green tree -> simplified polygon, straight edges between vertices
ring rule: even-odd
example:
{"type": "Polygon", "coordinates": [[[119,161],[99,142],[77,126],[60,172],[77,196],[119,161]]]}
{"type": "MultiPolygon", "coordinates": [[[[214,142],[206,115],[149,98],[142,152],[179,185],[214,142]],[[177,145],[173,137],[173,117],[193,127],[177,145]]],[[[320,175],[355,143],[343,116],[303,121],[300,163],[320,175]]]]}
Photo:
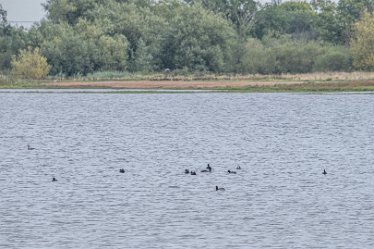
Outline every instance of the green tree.
{"type": "Polygon", "coordinates": [[[185,2],[201,4],[206,8],[222,15],[232,22],[235,27],[238,34],[240,40],[243,42],[246,40],[249,33],[253,27],[256,13],[258,9],[258,3],[253,0],[188,0],[185,2]]]}
{"type": "Polygon", "coordinates": [[[374,8],[374,0],[340,0],[338,4],[337,9],[339,16],[339,21],[343,28],[343,42],[348,45],[352,37],[353,31],[353,27],[354,23],[360,19],[362,15],[366,12],[372,13],[374,8]]]}
{"type": "Polygon", "coordinates": [[[316,14],[308,3],[304,2],[287,2],[280,4],[266,4],[264,8],[258,12],[256,21],[256,25],[254,31],[255,37],[262,38],[267,35],[271,35],[275,37],[279,36],[283,34],[288,34],[293,36],[296,38],[303,38],[310,39],[315,37],[315,30],[316,14]]]}
{"type": "Polygon", "coordinates": [[[99,2],[103,2],[99,0],[47,0],[45,4],[43,4],[44,8],[47,13],[48,19],[55,23],[59,23],[66,22],[72,25],[76,24],[80,18],[88,17],[89,11],[94,9],[98,7],[99,2]]]}
{"type": "Polygon", "coordinates": [[[153,71],[152,65],[153,63],[153,57],[145,43],[142,39],[140,39],[137,46],[137,50],[136,50],[132,67],[132,70],[138,72],[149,72],[153,71]]]}
{"type": "Polygon", "coordinates": [[[24,48],[27,41],[27,32],[21,27],[11,27],[7,21],[7,13],[2,7],[0,3],[0,71],[9,71],[11,64],[11,56],[17,54],[19,50],[24,48]]]}
{"type": "Polygon", "coordinates": [[[231,62],[225,60],[228,53],[231,53],[230,46],[230,40],[235,37],[235,32],[227,21],[220,16],[213,13],[205,9],[200,5],[196,4],[191,6],[181,5],[178,8],[174,9],[175,13],[169,21],[170,25],[170,29],[165,35],[162,42],[161,54],[160,55],[162,67],[172,69],[181,69],[185,68],[191,71],[224,71],[226,66],[231,62]]]}
{"type": "Polygon", "coordinates": [[[339,14],[337,9],[337,5],[334,1],[328,0],[314,0],[311,5],[317,14],[316,24],[316,28],[318,31],[319,37],[324,41],[330,42],[336,44],[344,44],[344,27],[341,22],[339,14]]]}
{"type": "Polygon", "coordinates": [[[51,73],[56,74],[75,75],[79,74],[84,75],[97,71],[124,71],[127,67],[127,61],[128,43],[126,37],[119,34],[115,34],[111,36],[107,35],[98,27],[81,19],[75,27],[73,27],[65,23],[57,24],[49,24],[44,26],[42,32],[45,39],[41,46],[43,53],[48,59],[49,62],[52,66],[51,73]]]}
{"type": "Polygon", "coordinates": [[[45,57],[41,53],[39,48],[33,49],[29,47],[27,50],[21,50],[19,57],[13,56],[11,63],[12,67],[12,75],[18,78],[31,79],[41,79],[45,78],[48,74],[49,70],[49,66],[45,57]]]}
{"type": "Polygon", "coordinates": [[[9,67],[11,54],[9,53],[10,41],[11,40],[10,33],[11,28],[7,22],[7,13],[3,8],[1,4],[0,5],[0,70],[4,70],[5,68],[9,67]]]}
{"type": "Polygon", "coordinates": [[[354,26],[354,36],[351,41],[351,48],[353,56],[354,61],[353,61],[355,68],[363,70],[367,70],[374,71],[374,18],[373,14],[366,13],[361,20],[357,22],[354,26]]]}

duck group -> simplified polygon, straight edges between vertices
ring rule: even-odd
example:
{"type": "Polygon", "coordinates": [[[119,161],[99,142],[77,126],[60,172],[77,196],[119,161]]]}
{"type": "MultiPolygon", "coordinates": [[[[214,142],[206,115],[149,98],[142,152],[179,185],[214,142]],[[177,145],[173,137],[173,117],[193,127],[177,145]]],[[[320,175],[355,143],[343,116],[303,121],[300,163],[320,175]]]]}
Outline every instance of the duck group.
{"type": "MultiPolygon", "coordinates": [[[[200,171],[202,173],[212,173],[213,170],[211,166],[209,165],[211,164],[207,164],[206,168],[200,171]]],[[[196,171],[188,170],[190,169],[185,169],[184,172],[185,174],[196,175],[196,171]]],[[[225,188],[216,186],[216,191],[225,191],[225,188]]],[[[237,172],[232,170],[227,170],[228,174],[237,174],[237,172]]],[[[242,168],[239,166],[237,166],[236,169],[239,170],[242,168]]]]}
{"type": "MultiPolygon", "coordinates": [[[[211,168],[210,164],[207,164],[206,168],[200,171],[202,173],[212,173],[212,166],[211,168]]],[[[185,169],[184,172],[185,174],[194,175],[196,176],[197,175],[196,171],[188,170],[190,169],[185,169]]],[[[216,186],[216,191],[225,191],[225,188],[216,186]]],[[[227,173],[230,174],[237,174],[237,171],[229,170],[227,170],[227,173]]],[[[118,172],[122,174],[125,173],[125,169],[124,168],[120,168],[118,172]]],[[[27,150],[35,150],[35,148],[30,146],[28,143],[27,148],[27,150]]],[[[322,173],[323,175],[327,175],[327,172],[325,168],[322,173]]],[[[52,182],[57,182],[57,180],[54,176],[52,179],[52,182]]],[[[237,165],[236,170],[241,170],[241,166],[237,165]]]]}

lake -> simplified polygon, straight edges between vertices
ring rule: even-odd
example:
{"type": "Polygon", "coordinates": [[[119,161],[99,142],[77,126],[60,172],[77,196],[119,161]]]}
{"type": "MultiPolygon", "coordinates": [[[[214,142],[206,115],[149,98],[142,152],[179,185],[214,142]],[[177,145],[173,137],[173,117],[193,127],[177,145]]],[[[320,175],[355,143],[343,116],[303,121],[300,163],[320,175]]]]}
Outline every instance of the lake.
{"type": "Polygon", "coordinates": [[[146,94],[80,93],[69,92],[45,93],[10,91],[0,93],[0,248],[75,248],[279,248],[374,248],[374,94],[303,94],[275,93],[263,94],[229,93],[146,94]],[[185,169],[196,170],[197,176],[183,174],[185,169]],[[209,164],[213,167],[212,173],[200,173],[209,164]],[[216,191],[215,186],[224,187],[227,191],[216,191]],[[237,174],[227,174],[228,169],[237,171],[237,174]],[[121,168],[126,169],[124,174],[118,173],[121,168]],[[27,144],[36,149],[27,150],[27,144]],[[328,174],[321,174],[325,168],[328,174]],[[51,182],[54,176],[58,182],[51,182]]]}

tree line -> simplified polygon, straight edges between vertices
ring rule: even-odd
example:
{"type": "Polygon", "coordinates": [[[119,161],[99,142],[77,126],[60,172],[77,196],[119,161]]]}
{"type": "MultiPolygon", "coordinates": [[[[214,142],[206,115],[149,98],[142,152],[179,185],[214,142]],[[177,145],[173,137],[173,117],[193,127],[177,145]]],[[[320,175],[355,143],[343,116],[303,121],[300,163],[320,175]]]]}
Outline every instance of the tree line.
{"type": "Polygon", "coordinates": [[[244,74],[253,73],[268,74],[291,73],[302,73],[318,71],[374,70],[374,21],[373,16],[374,0],[341,0],[337,3],[329,0],[314,0],[310,2],[284,2],[277,0],[265,4],[252,0],[67,0],[47,0],[43,6],[47,14],[46,18],[29,29],[11,26],[7,21],[7,12],[0,6],[0,72],[7,73],[11,70],[26,77],[30,66],[41,67],[37,74],[39,79],[43,74],[70,76],[110,71],[146,73],[170,70],[182,73],[189,72],[237,73],[244,74]]]}

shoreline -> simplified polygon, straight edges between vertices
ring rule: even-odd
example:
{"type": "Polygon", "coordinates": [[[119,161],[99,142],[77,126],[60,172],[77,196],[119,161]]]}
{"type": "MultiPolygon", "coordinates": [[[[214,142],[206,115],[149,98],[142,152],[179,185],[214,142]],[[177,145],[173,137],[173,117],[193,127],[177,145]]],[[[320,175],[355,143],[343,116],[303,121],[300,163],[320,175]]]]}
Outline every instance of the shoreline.
{"type": "Polygon", "coordinates": [[[97,89],[115,90],[115,92],[156,92],[169,91],[176,92],[193,91],[224,92],[345,92],[374,91],[374,73],[329,73],[290,75],[281,75],[277,76],[273,75],[260,75],[237,76],[230,78],[227,76],[219,76],[208,78],[200,79],[188,77],[160,78],[156,75],[147,77],[145,75],[143,79],[134,79],[96,80],[83,78],[75,80],[74,79],[62,81],[51,80],[41,81],[28,81],[24,80],[14,83],[4,83],[0,84],[0,90],[23,89],[23,90],[32,89],[42,89],[46,90],[61,89],[78,89],[82,90],[91,89],[97,89]]]}

